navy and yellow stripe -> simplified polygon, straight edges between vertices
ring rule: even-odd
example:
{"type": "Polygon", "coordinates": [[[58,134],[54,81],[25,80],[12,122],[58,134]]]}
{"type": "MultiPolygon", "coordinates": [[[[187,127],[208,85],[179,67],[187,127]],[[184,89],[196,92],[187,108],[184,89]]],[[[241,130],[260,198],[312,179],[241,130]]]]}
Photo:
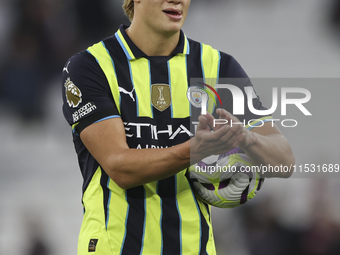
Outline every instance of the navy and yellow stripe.
{"type": "MultiPolygon", "coordinates": [[[[203,83],[205,83],[209,85],[214,88],[216,83],[217,85],[219,81],[220,71],[220,61],[221,57],[219,51],[214,49],[210,46],[209,45],[201,44],[201,60],[203,79],[203,83]]],[[[209,100],[208,103],[207,111],[211,113],[213,113],[214,110],[216,106],[216,95],[213,95],[213,100],[209,100]]],[[[210,89],[206,87],[207,91],[208,90],[210,89]]]]}
{"type": "Polygon", "coordinates": [[[115,69],[115,65],[104,43],[105,42],[101,42],[89,47],[87,51],[95,57],[106,77],[108,82],[119,113],[121,112],[119,103],[120,101],[120,94],[118,88],[118,83],[116,74],[115,69]]]}
{"type": "MultiPolygon", "coordinates": [[[[215,254],[215,249],[210,214],[210,207],[202,202],[197,200],[185,175],[185,170],[169,178],[130,189],[124,191],[99,168],[94,173],[84,193],[83,202],[85,210],[83,227],[80,236],[84,243],[88,242],[88,238],[101,238],[102,243],[106,243],[112,254],[215,254]]],[[[190,118],[193,114],[192,109],[186,95],[192,77],[198,78],[213,88],[220,78],[225,78],[225,71],[221,72],[230,63],[230,58],[209,46],[188,40],[182,32],[179,44],[171,57],[148,57],[135,46],[127,36],[122,27],[115,35],[89,48],[88,52],[94,56],[106,77],[112,93],[112,97],[123,121],[140,123],[146,127],[151,124],[164,128],[179,123],[190,129],[190,118]],[[156,110],[151,103],[153,84],[169,84],[171,99],[171,106],[163,111],[156,110]]],[[[159,137],[156,142],[160,145],[172,146],[185,141],[190,137],[171,140],[159,137]]],[[[216,100],[209,100],[208,111],[213,112],[216,105],[216,100]]],[[[131,148],[136,148],[136,141],[127,137],[127,142],[131,148]]],[[[249,126],[255,126],[262,122],[257,120],[249,126]]],[[[148,143],[152,139],[148,138],[141,142],[148,143]]],[[[262,121],[268,121],[268,117],[264,117],[262,121]]]]}

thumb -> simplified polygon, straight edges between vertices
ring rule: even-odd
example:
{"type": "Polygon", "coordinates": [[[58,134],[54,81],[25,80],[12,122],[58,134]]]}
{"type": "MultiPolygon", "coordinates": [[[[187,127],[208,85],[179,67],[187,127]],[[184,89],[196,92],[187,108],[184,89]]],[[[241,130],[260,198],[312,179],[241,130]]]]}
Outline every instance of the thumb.
{"type": "Polygon", "coordinates": [[[198,119],[199,121],[197,128],[197,131],[204,130],[212,131],[211,130],[211,126],[213,125],[214,117],[209,113],[205,114],[207,115],[200,115],[198,119]]]}
{"type": "Polygon", "coordinates": [[[200,116],[199,116],[198,120],[199,122],[197,127],[197,131],[204,130],[206,130],[208,127],[208,121],[206,117],[202,115],[200,116]]]}

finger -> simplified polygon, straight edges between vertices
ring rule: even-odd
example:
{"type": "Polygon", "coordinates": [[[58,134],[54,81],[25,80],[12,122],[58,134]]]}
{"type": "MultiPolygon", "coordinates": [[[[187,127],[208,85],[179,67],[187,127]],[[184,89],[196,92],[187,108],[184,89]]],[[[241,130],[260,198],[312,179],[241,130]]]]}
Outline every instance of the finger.
{"type": "Polygon", "coordinates": [[[211,139],[216,139],[221,140],[222,144],[224,142],[226,142],[231,139],[235,139],[235,137],[239,136],[243,131],[243,126],[241,125],[232,125],[234,126],[228,125],[221,125],[222,126],[214,131],[214,134],[209,135],[211,136],[211,139]]]}
{"type": "Polygon", "coordinates": [[[232,114],[230,113],[226,110],[222,108],[218,108],[216,111],[216,112],[219,116],[220,119],[225,119],[229,121],[232,119],[232,114]]]}
{"type": "Polygon", "coordinates": [[[208,125],[210,126],[211,130],[217,131],[215,130],[217,130],[226,124],[230,123],[227,121],[229,120],[215,119],[215,118],[212,114],[208,113],[206,115],[202,115],[206,117],[208,121],[208,125]]]}
{"type": "Polygon", "coordinates": [[[235,125],[239,125],[243,124],[244,125],[238,118],[226,110],[221,108],[220,108],[215,111],[219,114],[219,118],[221,119],[221,123],[223,119],[225,122],[229,122],[227,123],[232,126],[235,125]]]}
{"type": "Polygon", "coordinates": [[[227,133],[220,137],[222,143],[229,143],[231,144],[235,142],[238,143],[240,142],[240,139],[243,132],[243,128],[240,126],[232,126],[234,127],[230,127],[227,133]]]}
{"type": "Polygon", "coordinates": [[[220,119],[216,119],[213,121],[213,125],[212,126],[215,131],[221,128],[226,125],[230,126],[230,121],[226,119],[224,119],[218,118],[220,119]]]}
{"type": "Polygon", "coordinates": [[[197,128],[197,132],[201,130],[206,130],[208,127],[208,121],[206,117],[202,115],[200,116],[199,116],[198,120],[199,122],[197,128]]]}
{"type": "Polygon", "coordinates": [[[225,125],[232,125],[231,117],[229,112],[221,108],[218,108],[216,111],[216,112],[219,116],[219,118],[214,121],[214,129],[218,129],[225,125]]]}
{"type": "Polygon", "coordinates": [[[209,124],[211,128],[212,127],[214,123],[215,118],[214,117],[213,115],[207,112],[206,115],[204,115],[206,118],[208,122],[208,126],[209,124]]]}
{"type": "Polygon", "coordinates": [[[222,108],[218,108],[216,111],[220,117],[221,118],[226,119],[230,121],[232,120],[234,122],[240,122],[238,118],[226,110],[222,108]]]}
{"type": "Polygon", "coordinates": [[[225,127],[218,130],[214,132],[197,132],[196,134],[199,138],[200,141],[205,144],[208,148],[212,147],[213,148],[217,146],[221,146],[219,145],[224,143],[223,142],[221,139],[221,137],[225,136],[228,131],[229,131],[230,127],[231,126],[225,126],[225,127]]]}
{"type": "Polygon", "coordinates": [[[219,138],[218,144],[216,144],[216,149],[220,152],[227,152],[231,150],[240,145],[242,136],[244,130],[240,126],[238,127],[233,127],[229,129],[228,133],[225,134],[219,138]]]}
{"type": "Polygon", "coordinates": [[[240,126],[236,127],[233,127],[233,128],[228,125],[223,125],[225,126],[221,128],[214,132],[200,132],[199,135],[199,140],[201,145],[204,150],[209,152],[208,155],[215,154],[220,154],[229,151],[237,146],[238,146],[240,134],[242,134],[242,130],[240,126]]]}
{"type": "Polygon", "coordinates": [[[207,115],[200,115],[198,119],[199,121],[198,130],[207,130],[211,131],[213,130],[212,126],[214,125],[214,120],[215,120],[213,116],[209,113],[205,114],[207,115]]]}
{"type": "Polygon", "coordinates": [[[208,113],[204,115],[200,115],[198,119],[203,121],[202,124],[202,129],[200,130],[204,129],[208,129],[208,127],[210,131],[215,130],[213,129],[215,118],[209,113],[208,113]]]}
{"type": "Polygon", "coordinates": [[[223,125],[223,126],[215,130],[211,135],[211,139],[213,139],[217,141],[220,141],[222,137],[225,137],[229,132],[231,128],[229,125],[223,125]]]}

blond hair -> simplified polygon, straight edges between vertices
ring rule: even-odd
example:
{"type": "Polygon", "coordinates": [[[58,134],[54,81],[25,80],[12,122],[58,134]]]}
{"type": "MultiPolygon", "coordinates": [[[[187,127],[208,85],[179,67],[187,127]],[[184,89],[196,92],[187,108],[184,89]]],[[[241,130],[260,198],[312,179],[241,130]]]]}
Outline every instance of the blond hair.
{"type": "Polygon", "coordinates": [[[134,1],[132,0],[124,0],[124,2],[122,6],[125,13],[129,19],[131,21],[132,21],[134,14],[134,1]]]}

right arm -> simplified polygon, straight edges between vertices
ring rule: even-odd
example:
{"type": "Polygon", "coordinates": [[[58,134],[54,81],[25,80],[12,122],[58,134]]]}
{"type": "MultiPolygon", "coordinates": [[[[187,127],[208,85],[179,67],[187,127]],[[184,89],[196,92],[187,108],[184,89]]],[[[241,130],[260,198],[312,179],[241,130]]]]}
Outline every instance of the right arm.
{"type": "Polygon", "coordinates": [[[72,81],[81,93],[81,103],[76,107],[69,104],[65,91],[68,89],[64,86],[63,93],[64,102],[63,111],[66,118],[71,126],[79,122],[73,131],[80,134],[80,138],[87,149],[108,175],[114,181],[123,189],[129,188],[169,177],[179,172],[202,159],[213,154],[220,154],[234,148],[237,144],[236,141],[240,131],[237,126],[231,127],[227,125],[212,133],[207,123],[212,124],[214,119],[210,114],[199,117],[199,123],[195,137],[186,142],[169,148],[159,149],[135,149],[129,148],[126,139],[125,128],[115,104],[112,99],[112,96],[109,85],[104,74],[96,61],[88,52],[73,56],[67,64],[63,73],[64,85],[68,80],[72,81]],[[75,119],[74,117],[79,108],[83,107],[90,102],[96,106],[96,110],[85,116],[75,119]],[[103,121],[102,119],[106,117],[112,117],[103,121]]]}
{"type": "Polygon", "coordinates": [[[237,125],[233,127],[225,126],[214,132],[211,132],[207,122],[212,123],[213,118],[210,114],[204,117],[200,115],[196,136],[190,140],[181,144],[172,147],[159,149],[133,149],[129,148],[126,142],[126,138],[124,126],[122,120],[119,118],[110,119],[89,125],[80,134],[81,140],[92,155],[111,179],[117,183],[121,188],[126,189],[166,178],[175,174],[204,158],[213,154],[219,154],[228,151],[236,146],[238,138],[241,133],[241,129],[237,125]]]}

